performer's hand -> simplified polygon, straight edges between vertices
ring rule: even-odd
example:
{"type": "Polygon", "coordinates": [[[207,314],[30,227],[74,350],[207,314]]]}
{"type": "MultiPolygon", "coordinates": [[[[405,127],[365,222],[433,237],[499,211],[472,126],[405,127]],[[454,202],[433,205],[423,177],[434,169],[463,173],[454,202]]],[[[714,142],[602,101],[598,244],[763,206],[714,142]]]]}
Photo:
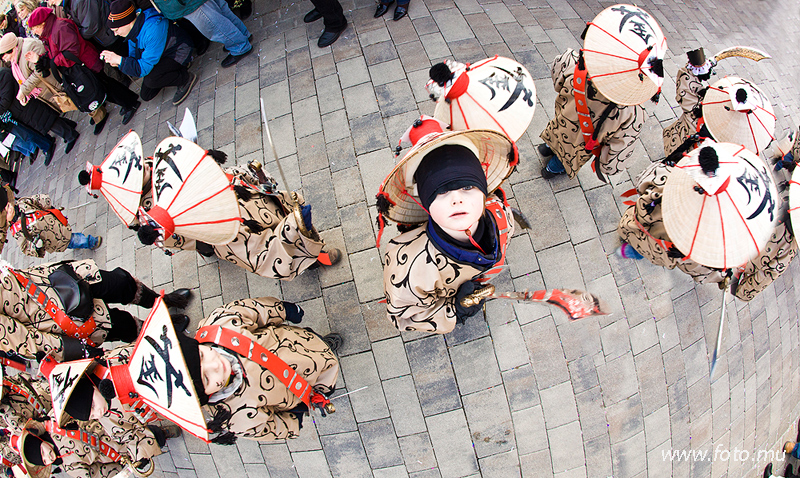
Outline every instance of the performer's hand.
{"type": "Polygon", "coordinates": [[[304,315],[303,309],[296,304],[289,302],[282,302],[286,315],[286,320],[292,323],[296,324],[300,323],[304,315]]]}
{"type": "Polygon", "coordinates": [[[463,323],[466,318],[474,315],[479,311],[480,311],[485,300],[484,298],[477,304],[470,307],[464,307],[461,303],[462,299],[473,293],[476,289],[480,288],[480,284],[473,281],[469,281],[462,284],[457,291],[455,298],[456,315],[458,322],[463,323]]]}

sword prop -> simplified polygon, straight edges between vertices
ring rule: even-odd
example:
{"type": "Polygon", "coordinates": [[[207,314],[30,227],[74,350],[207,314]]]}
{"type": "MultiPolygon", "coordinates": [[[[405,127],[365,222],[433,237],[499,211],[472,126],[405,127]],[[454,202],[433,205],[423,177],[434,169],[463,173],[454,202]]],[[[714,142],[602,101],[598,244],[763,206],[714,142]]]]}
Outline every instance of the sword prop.
{"type": "Polygon", "coordinates": [[[263,98],[260,98],[260,102],[262,119],[264,125],[264,129],[276,163],[284,188],[289,189],[288,183],[286,179],[280,163],[276,148],[272,139],[269,128],[265,109],[264,105],[263,98]]]}
{"type": "Polygon", "coordinates": [[[545,302],[560,308],[566,313],[571,321],[591,316],[611,314],[610,309],[607,303],[595,295],[584,291],[571,289],[560,289],[514,292],[508,292],[496,293],[494,285],[488,285],[461,299],[461,305],[469,307],[479,304],[482,299],[496,298],[537,302],[545,302]]]}
{"type": "Polygon", "coordinates": [[[713,379],[714,374],[718,359],[722,343],[724,321],[726,310],[726,301],[729,288],[728,286],[730,278],[727,278],[722,282],[723,290],[721,312],[719,323],[719,327],[714,350],[713,352],[710,371],[709,380],[713,379]]]}

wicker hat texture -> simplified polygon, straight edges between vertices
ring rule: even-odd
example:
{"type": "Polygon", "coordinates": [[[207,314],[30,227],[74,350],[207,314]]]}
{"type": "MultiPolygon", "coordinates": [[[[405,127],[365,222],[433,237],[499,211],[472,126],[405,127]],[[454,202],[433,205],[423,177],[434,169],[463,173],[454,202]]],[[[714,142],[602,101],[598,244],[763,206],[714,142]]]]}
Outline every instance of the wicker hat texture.
{"type": "Polygon", "coordinates": [[[377,195],[379,212],[385,219],[401,224],[413,225],[423,223],[428,220],[428,214],[421,205],[414,176],[418,166],[427,153],[440,146],[451,144],[463,146],[472,151],[479,160],[486,175],[489,194],[497,189],[501,184],[513,171],[519,159],[516,144],[502,133],[486,129],[444,132],[440,121],[423,115],[406,133],[405,137],[410,139],[413,146],[395,166],[383,182],[377,195]]]}
{"type": "Polygon", "coordinates": [[[605,9],[592,21],[588,23],[584,41],[583,56],[588,73],[593,83],[602,94],[614,103],[621,105],[637,105],[645,102],[659,92],[664,77],[663,68],[663,59],[667,49],[667,43],[663,33],[655,18],[641,8],[632,5],[618,4],[605,9]]]}
{"type": "Polygon", "coordinates": [[[719,80],[709,87],[702,104],[703,117],[708,130],[716,141],[743,145],[751,151],[757,154],[761,153],[773,139],[776,117],[769,98],[752,82],[733,76],[729,76],[719,80]]]}
{"type": "Polygon", "coordinates": [[[87,162],[86,169],[90,178],[85,187],[90,194],[99,190],[106,199],[114,212],[126,226],[131,225],[136,218],[143,190],[144,164],[143,150],[140,138],[136,132],[130,130],[119,142],[109,154],[100,166],[96,167],[87,162]]]}
{"type": "Polygon", "coordinates": [[[46,7],[36,7],[32,12],[28,18],[28,26],[32,28],[40,24],[44,23],[48,16],[53,15],[53,9],[46,7]]]}
{"type": "Polygon", "coordinates": [[[3,35],[0,39],[0,55],[3,55],[11,51],[17,44],[18,36],[12,32],[10,32],[3,35]]]}
{"type": "Polygon", "coordinates": [[[32,463],[26,456],[24,452],[24,444],[29,437],[34,439],[47,433],[44,424],[30,418],[25,425],[20,435],[16,437],[16,444],[17,450],[20,454],[23,466],[29,478],[50,478],[52,465],[43,466],[32,463]]]}
{"type": "Polygon", "coordinates": [[[434,114],[435,118],[450,125],[450,130],[457,131],[472,129],[490,129],[503,133],[514,141],[518,140],[526,131],[533,117],[536,104],[536,88],[530,73],[523,65],[513,60],[495,55],[491,58],[484,59],[456,72],[451,72],[445,64],[441,63],[431,68],[432,80],[444,85],[444,95],[439,98],[434,114]]]}
{"type": "Polygon", "coordinates": [[[168,237],[174,233],[210,244],[227,244],[237,236],[241,221],[237,199],[229,180],[217,162],[208,152],[192,142],[178,137],[169,137],[161,142],[155,150],[152,174],[153,207],[148,211],[139,210],[142,224],[153,220],[161,231],[162,237],[168,237]]]}
{"type": "Polygon", "coordinates": [[[667,179],[662,200],[662,210],[666,232],[676,247],[687,257],[707,267],[725,269],[739,266],[757,256],[770,237],[778,221],[778,193],[768,167],[758,156],[740,145],[728,143],[718,143],[708,140],[680,161],[667,179]]]}

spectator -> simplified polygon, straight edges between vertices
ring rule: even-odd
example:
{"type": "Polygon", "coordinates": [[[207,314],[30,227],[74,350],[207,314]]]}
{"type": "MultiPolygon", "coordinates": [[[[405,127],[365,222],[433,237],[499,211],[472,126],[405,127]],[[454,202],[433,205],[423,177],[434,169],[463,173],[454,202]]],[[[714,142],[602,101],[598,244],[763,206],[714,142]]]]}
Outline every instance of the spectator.
{"type": "Polygon", "coordinates": [[[205,36],[212,41],[221,42],[229,53],[221,63],[221,67],[226,68],[232,66],[251,53],[253,48],[250,43],[251,35],[240,19],[234,15],[225,0],[186,0],[186,4],[181,0],[153,0],[153,4],[160,13],[169,20],[187,19],[205,36]]]}
{"type": "Polygon", "coordinates": [[[0,30],[3,34],[11,32],[16,34],[19,36],[25,36],[25,29],[21,26],[15,10],[12,7],[8,12],[4,14],[0,14],[0,30]]]}
{"type": "Polygon", "coordinates": [[[112,4],[108,24],[117,36],[127,39],[129,50],[128,57],[123,57],[111,51],[105,50],[101,53],[101,58],[111,66],[118,67],[124,74],[143,78],[140,94],[141,100],[148,101],[154,98],[163,87],[176,86],[177,90],[173,98],[173,104],[178,105],[184,101],[189,94],[197,79],[197,75],[189,72],[187,66],[192,58],[191,54],[193,46],[189,37],[181,28],[166,19],[152,7],[137,14],[131,0],[115,0],[112,4]]]}
{"type": "Polygon", "coordinates": [[[15,138],[11,146],[11,151],[16,151],[29,158],[30,163],[33,164],[40,150],[44,151],[45,161],[46,167],[51,162],[55,144],[55,140],[49,135],[44,136],[29,128],[23,125],[19,124],[0,122],[0,137],[4,140],[8,133],[13,134],[15,138]]]}
{"type": "Polygon", "coordinates": [[[103,0],[48,0],[48,4],[51,8],[62,7],[67,18],[68,18],[76,23],[82,37],[86,40],[93,40],[100,46],[107,48],[111,46],[117,39],[106,23],[109,11],[108,4],[103,0]]]}
{"type": "Polygon", "coordinates": [[[69,153],[73,148],[80,134],[75,129],[76,123],[70,120],[62,118],[52,109],[37,99],[30,100],[24,107],[17,99],[17,94],[19,90],[19,85],[9,68],[0,68],[0,117],[3,121],[10,122],[9,119],[21,123],[43,135],[51,131],[62,138],[66,142],[65,154],[69,153]]]}
{"type": "Polygon", "coordinates": [[[123,117],[122,124],[128,124],[140,106],[137,95],[128,88],[118,81],[111,78],[103,72],[103,64],[95,47],[80,36],[78,29],[72,20],[56,18],[52,9],[45,7],[38,7],[30,16],[28,20],[29,25],[33,32],[40,37],[49,55],[38,58],[31,56],[28,61],[37,61],[37,70],[41,71],[44,78],[49,75],[51,60],[56,66],[68,68],[73,65],[73,61],[65,57],[65,53],[69,52],[73,56],[77,58],[90,70],[94,73],[97,79],[106,89],[107,99],[121,107],[120,113],[123,117]]]}
{"type": "Polygon", "coordinates": [[[311,0],[315,8],[304,16],[304,23],[312,23],[320,18],[324,18],[324,29],[322,34],[318,40],[318,47],[323,48],[333,44],[347,27],[347,21],[343,13],[342,7],[338,0],[311,0]]]}
{"type": "Polygon", "coordinates": [[[34,9],[35,10],[39,5],[38,0],[15,0],[14,4],[18,19],[20,21],[22,29],[26,32],[24,36],[33,36],[28,24],[28,18],[34,9]]]}
{"type": "MultiPolygon", "coordinates": [[[[411,0],[406,0],[402,2],[398,0],[394,11],[393,20],[397,21],[401,19],[407,15],[408,8],[411,0]]],[[[388,10],[390,5],[394,3],[395,0],[391,0],[387,2],[381,1],[378,5],[375,13],[373,18],[378,18],[384,15],[388,10]]]]}

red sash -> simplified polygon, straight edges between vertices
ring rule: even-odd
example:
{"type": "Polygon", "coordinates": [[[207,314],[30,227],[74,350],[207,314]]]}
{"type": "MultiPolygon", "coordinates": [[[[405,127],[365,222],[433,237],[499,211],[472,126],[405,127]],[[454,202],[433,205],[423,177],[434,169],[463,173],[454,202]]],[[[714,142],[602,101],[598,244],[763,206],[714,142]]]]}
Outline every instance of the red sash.
{"type": "Polygon", "coordinates": [[[0,358],[0,362],[3,366],[7,366],[16,369],[20,371],[25,371],[27,366],[23,363],[18,362],[18,361],[7,358],[0,358]]]}
{"type": "Polygon", "coordinates": [[[51,420],[44,423],[45,429],[51,434],[55,434],[85,443],[94,449],[98,451],[115,462],[119,462],[123,456],[110,445],[102,441],[101,439],[82,430],[68,430],[60,428],[54,421],[51,420]]]}
{"type": "Polygon", "coordinates": [[[44,407],[37,397],[33,395],[30,391],[22,387],[18,384],[11,382],[5,378],[2,384],[10,389],[14,392],[23,396],[28,403],[34,408],[34,410],[40,414],[46,413],[44,407]]]}
{"type": "Polygon", "coordinates": [[[291,392],[310,408],[310,403],[316,394],[306,380],[290,366],[276,355],[264,347],[244,335],[220,326],[206,326],[199,329],[195,338],[200,343],[213,343],[254,361],[277,377],[291,392]]]}
{"type": "MultiPolygon", "coordinates": [[[[125,411],[132,413],[143,423],[149,423],[159,419],[156,412],[138,396],[135,398],[124,401],[120,398],[125,411]]],[[[111,371],[108,367],[98,364],[95,367],[92,373],[94,375],[99,379],[109,379],[113,380],[111,371]]]]}
{"type": "Polygon", "coordinates": [[[580,69],[580,61],[575,67],[573,78],[573,91],[580,128],[584,139],[584,148],[599,158],[603,146],[594,139],[594,128],[591,117],[586,96],[586,85],[589,78],[588,71],[584,69],[580,69]]]}
{"type": "Polygon", "coordinates": [[[96,329],[95,319],[91,317],[84,322],[80,327],[59,307],[53,299],[49,297],[31,280],[12,269],[9,269],[29,296],[42,306],[49,317],[63,330],[65,334],[84,341],[91,346],[97,346],[94,342],[88,338],[96,329]]]}
{"type": "MultiPolygon", "coordinates": [[[[67,218],[63,215],[59,209],[50,209],[46,210],[38,210],[32,213],[25,213],[24,215],[28,218],[33,218],[33,221],[28,224],[32,224],[46,216],[48,214],[53,214],[57,219],[60,222],[64,225],[68,224],[67,218]]],[[[21,229],[21,222],[18,220],[10,226],[10,230],[12,235],[16,235],[21,229]]]]}
{"type": "Polygon", "coordinates": [[[505,261],[505,256],[507,247],[509,240],[508,234],[510,230],[510,225],[505,212],[503,209],[499,200],[492,200],[486,204],[486,210],[490,211],[496,222],[498,230],[498,240],[501,252],[501,256],[497,263],[490,269],[484,272],[474,280],[478,282],[485,282],[491,279],[489,276],[499,273],[503,268],[505,261]]]}

